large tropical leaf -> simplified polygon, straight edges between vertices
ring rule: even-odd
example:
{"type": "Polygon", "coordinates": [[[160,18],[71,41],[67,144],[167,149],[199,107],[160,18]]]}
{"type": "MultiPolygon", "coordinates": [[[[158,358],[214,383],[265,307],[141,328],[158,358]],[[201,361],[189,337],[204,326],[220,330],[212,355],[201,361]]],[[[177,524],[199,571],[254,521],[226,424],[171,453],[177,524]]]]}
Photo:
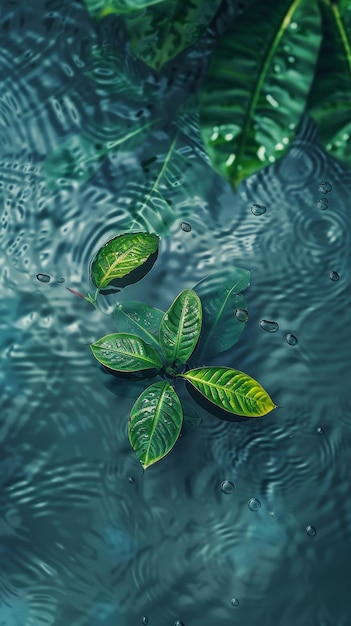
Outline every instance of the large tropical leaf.
{"type": "Polygon", "coordinates": [[[165,456],[175,444],[179,436],[182,424],[183,416],[180,400],[171,385],[167,382],[157,382],[146,389],[139,397],[132,408],[128,428],[129,440],[143,467],[145,469],[165,456]]]}
{"type": "Polygon", "coordinates": [[[186,289],[182,291],[176,298],[161,320],[159,332],[159,342],[163,353],[169,364],[176,365],[186,363],[196,346],[200,334],[202,321],[202,309],[200,299],[194,291],[186,289]]]}
{"type": "Polygon", "coordinates": [[[143,9],[147,7],[165,1],[163,0],[84,0],[88,12],[94,17],[102,18],[103,17],[110,14],[124,14],[143,9]]]}
{"type": "Polygon", "coordinates": [[[324,0],[319,3],[322,9],[323,27],[323,39],[315,78],[308,101],[308,109],[317,126],[320,140],[324,148],[351,168],[351,23],[351,0],[342,0],[337,3],[330,0],[324,0]]]}
{"type": "Polygon", "coordinates": [[[170,0],[166,2],[154,4],[145,11],[130,14],[125,18],[131,46],[134,53],[151,67],[157,71],[168,61],[181,51],[194,43],[201,35],[215,15],[220,5],[222,0],[170,0]]]}
{"type": "Polygon", "coordinates": [[[233,346],[239,339],[246,325],[246,321],[240,321],[235,315],[235,309],[247,309],[246,299],[240,294],[250,285],[250,271],[240,268],[234,268],[230,270],[218,271],[208,276],[195,285],[194,290],[201,298],[203,313],[203,322],[198,347],[198,358],[205,356],[209,357],[226,350],[233,346]]]}
{"type": "Polygon", "coordinates": [[[116,305],[114,315],[118,331],[121,332],[133,333],[145,340],[159,346],[158,338],[159,328],[164,312],[143,302],[135,301],[124,301],[116,305]]]}
{"type": "Polygon", "coordinates": [[[155,234],[149,233],[127,233],[116,237],[106,243],[98,252],[92,261],[91,270],[91,275],[92,281],[96,287],[100,289],[108,286],[112,280],[122,278],[145,263],[148,258],[158,250],[159,237],[155,234]]]}
{"type": "Polygon", "coordinates": [[[237,415],[251,417],[259,417],[265,415],[276,407],[268,394],[259,383],[246,374],[237,370],[225,367],[204,367],[191,370],[185,373],[180,375],[188,381],[208,400],[218,407],[224,410],[237,415]]]}
{"type": "Polygon", "coordinates": [[[120,372],[133,372],[151,369],[161,369],[163,364],[159,354],[153,347],[145,342],[139,337],[135,335],[127,333],[116,333],[107,335],[93,343],[91,347],[94,357],[103,365],[113,370],[120,372]]]}
{"type": "Polygon", "coordinates": [[[203,138],[213,165],[217,171],[230,181],[234,188],[244,179],[282,156],[288,149],[305,108],[307,96],[313,79],[321,38],[321,23],[317,0],[259,0],[235,21],[218,43],[201,95],[200,112],[203,138]]]}

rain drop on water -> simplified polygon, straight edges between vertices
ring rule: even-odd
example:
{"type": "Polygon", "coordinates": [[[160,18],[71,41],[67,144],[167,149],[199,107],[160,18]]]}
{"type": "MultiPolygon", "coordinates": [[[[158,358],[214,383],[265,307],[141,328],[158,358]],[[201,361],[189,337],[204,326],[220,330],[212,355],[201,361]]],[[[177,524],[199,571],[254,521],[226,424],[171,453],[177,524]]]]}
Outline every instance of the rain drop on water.
{"type": "Polygon", "coordinates": [[[328,207],[328,200],[327,198],[323,198],[318,201],[317,206],[320,210],[326,210],[328,207]]]}
{"type": "Polygon", "coordinates": [[[181,229],[185,232],[190,232],[192,229],[191,225],[187,222],[182,221],[180,225],[181,229]]]}
{"type": "Polygon", "coordinates": [[[241,322],[246,322],[248,319],[249,315],[247,310],[239,308],[235,310],[235,317],[241,322]]]}
{"type": "Polygon", "coordinates": [[[225,480],[221,483],[221,488],[222,492],[226,494],[230,494],[234,492],[235,486],[231,481],[225,480]]]}
{"type": "Polygon", "coordinates": [[[326,182],[321,183],[318,188],[318,191],[325,194],[331,192],[332,188],[332,186],[329,182],[325,181],[326,182]]]}
{"type": "Polygon", "coordinates": [[[141,622],[144,625],[148,625],[148,621],[149,621],[147,617],[145,616],[143,616],[141,622]]]}
{"type": "Polygon", "coordinates": [[[61,284],[62,283],[66,282],[64,281],[66,280],[62,277],[59,277],[56,282],[61,284]]]}
{"type": "Polygon", "coordinates": [[[306,528],[306,533],[310,536],[314,536],[318,533],[317,532],[314,526],[310,525],[307,525],[306,528]]]}
{"type": "Polygon", "coordinates": [[[331,271],[329,276],[332,281],[338,281],[340,277],[338,273],[335,271],[331,271]]]}
{"type": "Polygon", "coordinates": [[[261,329],[267,331],[265,332],[273,333],[277,331],[278,331],[279,327],[278,323],[274,321],[264,320],[260,320],[259,325],[261,328],[261,329]]]}
{"type": "Polygon", "coordinates": [[[289,332],[286,336],[286,340],[289,345],[293,346],[297,345],[298,341],[297,337],[294,335],[290,333],[289,332]]]}
{"type": "Polygon", "coordinates": [[[129,476],[128,479],[129,483],[133,483],[131,484],[135,483],[135,479],[131,476],[129,476]]]}
{"type": "Polygon", "coordinates": [[[184,623],[179,620],[177,620],[174,622],[174,626],[184,626],[184,623]]]}
{"type": "Polygon", "coordinates": [[[317,430],[317,432],[319,435],[323,435],[324,433],[324,429],[322,427],[318,427],[317,430]]]}
{"type": "Polygon", "coordinates": [[[263,215],[266,211],[267,210],[265,205],[256,204],[252,204],[251,207],[251,213],[252,211],[253,215],[258,216],[263,215]]]}
{"type": "Polygon", "coordinates": [[[231,603],[233,607],[238,607],[239,605],[239,600],[236,598],[232,598],[231,603]]]}
{"type": "Polygon", "coordinates": [[[248,502],[248,506],[250,510],[254,511],[258,511],[261,507],[261,502],[256,498],[251,498],[248,502]]]}
{"type": "Polygon", "coordinates": [[[45,274],[40,273],[36,275],[37,280],[43,283],[49,283],[51,279],[51,277],[50,276],[45,274]]]}

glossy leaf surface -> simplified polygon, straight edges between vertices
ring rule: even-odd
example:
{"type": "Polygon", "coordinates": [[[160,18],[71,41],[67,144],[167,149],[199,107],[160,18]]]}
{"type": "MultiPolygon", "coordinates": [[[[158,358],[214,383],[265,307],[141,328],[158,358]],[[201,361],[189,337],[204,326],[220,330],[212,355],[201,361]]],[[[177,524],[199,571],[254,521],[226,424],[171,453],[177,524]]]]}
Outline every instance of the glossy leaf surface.
{"type": "Polygon", "coordinates": [[[92,262],[91,269],[91,275],[92,281],[96,287],[100,289],[106,287],[112,280],[122,278],[145,263],[150,256],[157,251],[158,247],[159,239],[157,235],[148,233],[132,233],[120,235],[107,242],[99,251],[92,262]]]}
{"type": "Polygon", "coordinates": [[[147,388],[139,397],[132,408],[128,428],[129,440],[139,459],[144,469],[166,456],[178,439],[182,425],[183,415],[180,401],[172,386],[167,382],[157,382],[147,388]]]}
{"type": "Polygon", "coordinates": [[[147,342],[155,344],[159,346],[158,338],[159,328],[164,312],[143,302],[135,301],[125,301],[116,305],[114,314],[118,332],[129,333],[133,333],[140,337],[147,342]]]}
{"type": "Polygon", "coordinates": [[[276,407],[268,394],[259,383],[246,374],[237,370],[225,367],[204,367],[191,370],[181,376],[191,383],[205,398],[220,408],[236,415],[251,417],[259,417],[265,415],[276,407]]]}
{"type": "Polygon", "coordinates": [[[125,18],[131,47],[135,55],[157,71],[168,61],[181,51],[196,42],[215,15],[221,3],[221,0],[170,0],[151,6],[145,11],[129,15],[125,18]]]}
{"type": "Polygon", "coordinates": [[[146,343],[139,337],[135,335],[127,333],[113,333],[105,336],[93,343],[91,347],[94,357],[103,365],[113,370],[121,372],[133,372],[150,369],[161,369],[163,364],[159,354],[154,347],[146,343]]]}
{"type": "Polygon", "coordinates": [[[323,21],[323,39],[315,78],[308,101],[308,110],[317,125],[319,138],[324,148],[351,168],[351,28],[351,0],[342,0],[337,3],[326,0],[320,3],[323,21]]]}
{"type": "Polygon", "coordinates": [[[313,79],[321,38],[321,21],[317,0],[282,0],[278,2],[266,0],[257,2],[229,27],[216,48],[202,92],[200,110],[203,139],[214,168],[230,182],[234,188],[244,179],[281,157],[287,150],[305,109],[307,97],[313,79]]]}
{"type": "Polygon", "coordinates": [[[94,17],[101,18],[110,14],[127,14],[131,12],[141,10],[152,5],[165,1],[163,0],[83,0],[89,13],[94,17]]]}
{"type": "Polygon", "coordinates": [[[194,291],[190,290],[183,290],[176,298],[168,310],[164,315],[161,321],[159,333],[159,342],[163,353],[168,363],[178,365],[184,363],[188,360],[195,348],[200,334],[202,321],[202,308],[200,299],[194,291]]]}
{"type": "Polygon", "coordinates": [[[230,270],[215,272],[202,280],[194,287],[194,291],[198,294],[201,299],[203,311],[203,323],[198,348],[198,356],[212,356],[233,346],[239,339],[247,323],[238,320],[235,316],[235,310],[240,308],[247,309],[246,299],[240,293],[250,286],[250,271],[240,268],[234,268],[230,270]]]}

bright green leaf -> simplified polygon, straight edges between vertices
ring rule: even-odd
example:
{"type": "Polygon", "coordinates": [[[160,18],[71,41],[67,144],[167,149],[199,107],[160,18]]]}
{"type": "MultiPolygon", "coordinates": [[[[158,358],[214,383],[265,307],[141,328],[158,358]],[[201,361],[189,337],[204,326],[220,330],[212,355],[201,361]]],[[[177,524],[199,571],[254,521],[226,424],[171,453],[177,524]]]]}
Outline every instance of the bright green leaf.
{"type": "Polygon", "coordinates": [[[158,336],[160,323],[164,314],[164,312],[145,303],[137,301],[125,301],[116,305],[114,315],[118,331],[121,332],[133,333],[137,335],[148,342],[154,343],[159,347],[158,336]]]}
{"type": "Polygon", "coordinates": [[[248,9],[240,18],[235,20],[217,46],[201,95],[200,111],[203,139],[214,168],[230,182],[234,188],[244,179],[281,157],[287,150],[305,109],[307,97],[313,79],[321,38],[321,21],[317,0],[282,0],[277,1],[260,0],[248,9]]]}
{"type": "Polygon", "coordinates": [[[91,275],[92,281],[97,288],[101,289],[107,287],[112,280],[122,278],[145,263],[148,258],[158,250],[159,237],[155,234],[145,233],[127,233],[116,237],[109,241],[102,247],[94,258],[91,267],[91,275]]]}
{"type": "Polygon", "coordinates": [[[93,343],[91,347],[94,357],[103,365],[113,370],[121,372],[133,372],[150,369],[161,369],[163,364],[159,354],[153,347],[145,342],[138,336],[128,333],[117,333],[107,335],[93,343]]]}
{"type": "Polygon", "coordinates": [[[242,309],[247,310],[247,304],[245,299],[240,293],[250,286],[250,271],[240,268],[233,268],[228,271],[217,271],[205,278],[196,285],[194,289],[201,299],[203,312],[203,322],[198,347],[198,358],[201,359],[203,355],[210,357],[233,346],[239,339],[246,325],[246,321],[239,321],[235,314],[235,309],[242,309]]]}
{"type": "Polygon", "coordinates": [[[129,440],[143,467],[145,469],[165,456],[175,444],[179,436],[182,424],[183,416],[180,400],[171,385],[167,382],[157,382],[146,389],[139,397],[132,408],[128,428],[129,440]]]}
{"type": "Polygon", "coordinates": [[[181,51],[196,42],[214,17],[220,5],[222,0],[170,0],[150,7],[145,11],[141,11],[125,17],[131,47],[135,55],[157,71],[168,61],[181,51]]]}
{"type": "Polygon", "coordinates": [[[165,1],[163,0],[84,0],[87,9],[90,15],[94,17],[102,18],[110,14],[127,14],[137,10],[140,10],[152,5],[165,1]]]}
{"type": "Polygon", "coordinates": [[[191,370],[179,376],[184,378],[192,384],[205,398],[218,407],[224,410],[237,415],[251,417],[260,417],[271,411],[276,407],[268,394],[259,383],[246,374],[237,370],[225,367],[204,367],[191,370]]]}
{"type": "Polygon", "coordinates": [[[187,362],[195,348],[200,334],[202,321],[202,312],[201,301],[195,292],[187,289],[182,291],[176,298],[168,310],[164,315],[161,321],[159,332],[159,342],[163,353],[169,364],[174,364],[178,365],[187,362]]]}

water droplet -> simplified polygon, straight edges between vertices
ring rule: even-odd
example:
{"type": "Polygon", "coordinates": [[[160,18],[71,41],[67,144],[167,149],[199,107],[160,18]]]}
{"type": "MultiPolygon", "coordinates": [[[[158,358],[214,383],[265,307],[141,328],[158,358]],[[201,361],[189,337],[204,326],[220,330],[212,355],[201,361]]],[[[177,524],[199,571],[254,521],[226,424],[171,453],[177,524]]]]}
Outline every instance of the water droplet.
{"type": "Polygon", "coordinates": [[[232,598],[231,603],[233,607],[238,607],[239,605],[239,600],[236,598],[232,598]]]}
{"type": "Polygon", "coordinates": [[[235,486],[233,482],[226,480],[224,480],[221,484],[221,490],[226,494],[230,494],[234,492],[235,486]]]}
{"type": "Polygon", "coordinates": [[[254,511],[258,511],[261,507],[261,502],[256,498],[251,498],[248,502],[248,506],[250,510],[254,511]]]}
{"type": "Polygon", "coordinates": [[[246,322],[248,319],[249,315],[247,310],[245,309],[240,309],[240,308],[235,310],[235,317],[241,322],[246,322]]]}
{"type": "Polygon", "coordinates": [[[327,198],[323,198],[318,201],[317,206],[320,210],[326,210],[328,207],[328,200],[327,198]]]}
{"type": "Polygon", "coordinates": [[[183,221],[180,225],[181,229],[185,232],[190,232],[192,229],[191,225],[188,223],[183,221]]]}
{"type": "Polygon", "coordinates": [[[318,533],[317,532],[314,526],[310,525],[307,525],[306,528],[306,533],[310,536],[314,536],[318,533]]]}
{"type": "Polygon", "coordinates": [[[143,616],[141,622],[144,625],[148,625],[149,620],[148,619],[146,616],[143,616]]]}
{"type": "Polygon", "coordinates": [[[286,340],[289,345],[293,346],[297,345],[298,341],[297,337],[294,335],[290,333],[289,332],[286,336],[286,340]]]}
{"type": "Polygon", "coordinates": [[[65,282],[65,278],[61,277],[59,277],[56,282],[62,284],[60,283],[64,283],[65,282]]]}
{"type": "Polygon", "coordinates": [[[37,280],[43,283],[49,283],[51,279],[51,277],[50,276],[45,274],[40,273],[36,275],[37,280]]]}
{"type": "Polygon", "coordinates": [[[338,281],[340,277],[338,273],[335,271],[331,271],[329,276],[332,281],[338,281]]]}
{"type": "Polygon", "coordinates": [[[279,327],[278,323],[274,321],[264,320],[260,320],[259,325],[261,328],[261,329],[266,331],[267,332],[272,333],[278,331],[279,327]]]}
{"type": "Polygon", "coordinates": [[[263,215],[266,211],[267,209],[265,205],[256,204],[252,204],[251,207],[251,213],[252,211],[253,215],[258,216],[263,215]]]}
{"type": "Polygon", "coordinates": [[[329,182],[325,181],[325,182],[320,184],[318,187],[318,191],[325,194],[331,192],[332,188],[332,186],[329,182]]]}
{"type": "Polygon", "coordinates": [[[319,435],[323,435],[324,433],[324,429],[322,427],[318,427],[317,430],[317,432],[319,435]]]}
{"type": "Polygon", "coordinates": [[[178,620],[177,619],[174,623],[174,626],[184,626],[184,623],[182,621],[178,620]]]}
{"type": "Polygon", "coordinates": [[[135,484],[135,479],[131,476],[129,476],[128,479],[129,483],[133,484],[134,482],[135,484]]]}

